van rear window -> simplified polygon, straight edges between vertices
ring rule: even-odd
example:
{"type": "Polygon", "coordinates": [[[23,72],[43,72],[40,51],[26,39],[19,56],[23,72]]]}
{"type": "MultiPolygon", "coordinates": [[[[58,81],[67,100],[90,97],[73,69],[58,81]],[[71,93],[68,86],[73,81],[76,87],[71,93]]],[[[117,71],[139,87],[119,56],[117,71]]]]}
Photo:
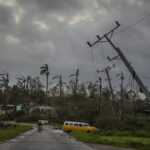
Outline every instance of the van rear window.
{"type": "Polygon", "coordinates": [[[65,125],[68,125],[68,123],[65,123],[65,125]]]}

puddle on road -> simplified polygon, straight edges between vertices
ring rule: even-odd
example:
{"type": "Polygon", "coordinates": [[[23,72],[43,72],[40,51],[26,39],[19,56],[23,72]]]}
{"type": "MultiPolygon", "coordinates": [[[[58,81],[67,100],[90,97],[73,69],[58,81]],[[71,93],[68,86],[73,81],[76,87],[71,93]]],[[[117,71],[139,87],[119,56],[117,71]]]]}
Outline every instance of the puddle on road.
{"type": "Polygon", "coordinates": [[[51,132],[58,133],[65,133],[61,130],[54,130],[51,132]]]}

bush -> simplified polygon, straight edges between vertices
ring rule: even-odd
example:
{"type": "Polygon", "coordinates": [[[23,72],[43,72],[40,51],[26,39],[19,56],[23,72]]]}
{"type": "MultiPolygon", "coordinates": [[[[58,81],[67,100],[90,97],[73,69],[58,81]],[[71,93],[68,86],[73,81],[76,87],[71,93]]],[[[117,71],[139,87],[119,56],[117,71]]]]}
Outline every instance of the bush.
{"type": "Polygon", "coordinates": [[[110,130],[114,129],[125,130],[125,131],[129,130],[133,131],[140,130],[144,130],[149,131],[150,129],[150,118],[145,116],[139,116],[123,115],[118,117],[105,115],[101,115],[96,118],[96,120],[95,125],[101,129],[112,129],[110,130]]]}

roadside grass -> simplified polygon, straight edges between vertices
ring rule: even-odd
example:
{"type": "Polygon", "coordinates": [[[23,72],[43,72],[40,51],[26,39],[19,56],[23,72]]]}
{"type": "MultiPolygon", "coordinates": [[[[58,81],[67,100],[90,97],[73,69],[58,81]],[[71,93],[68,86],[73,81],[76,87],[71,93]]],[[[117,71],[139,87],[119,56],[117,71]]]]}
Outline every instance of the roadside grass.
{"type": "Polygon", "coordinates": [[[104,136],[118,136],[123,137],[127,136],[138,137],[149,137],[150,139],[150,131],[146,130],[130,130],[126,131],[122,130],[124,131],[118,130],[103,130],[93,133],[96,134],[104,136]]]}
{"type": "MultiPolygon", "coordinates": [[[[118,129],[110,130],[105,129],[97,132],[88,133],[73,131],[70,134],[76,138],[78,140],[86,143],[101,144],[116,146],[126,148],[132,148],[140,150],[150,150],[150,131],[148,130],[140,129],[142,130],[116,130],[118,129]]],[[[48,125],[54,126],[62,129],[62,125],[54,123],[48,123],[48,125]]]]}
{"type": "Polygon", "coordinates": [[[32,129],[32,126],[30,125],[20,125],[18,123],[14,129],[14,126],[12,126],[5,128],[0,128],[0,143],[13,138],[27,131],[32,129]]]}
{"type": "Polygon", "coordinates": [[[69,133],[73,136],[78,140],[82,141],[86,143],[101,144],[117,146],[122,147],[131,148],[135,148],[139,150],[150,150],[150,138],[146,136],[147,137],[139,137],[131,136],[133,135],[127,132],[129,131],[126,131],[126,135],[124,137],[122,132],[121,134],[121,131],[115,135],[104,135],[104,131],[102,135],[100,132],[96,133],[88,133],[78,132],[72,131],[74,132],[69,133]]]}

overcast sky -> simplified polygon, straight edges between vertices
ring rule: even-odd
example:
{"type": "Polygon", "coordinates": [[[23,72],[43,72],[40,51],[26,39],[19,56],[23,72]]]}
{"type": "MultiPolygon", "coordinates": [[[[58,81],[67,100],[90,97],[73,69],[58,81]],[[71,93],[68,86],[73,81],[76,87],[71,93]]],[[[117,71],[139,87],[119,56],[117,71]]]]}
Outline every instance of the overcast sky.
{"type": "MultiPolygon", "coordinates": [[[[69,81],[69,74],[73,73],[78,68],[80,68],[80,80],[83,81],[96,80],[96,69],[104,69],[109,64],[115,63],[116,67],[110,73],[113,77],[122,70],[127,78],[129,77],[127,69],[124,66],[121,60],[116,60],[111,63],[106,60],[106,56],[113,57],[117,55],[113,48],[107,43],[103,44],[99,43],[91,49],[86,43],[87,41],[94,42],[98,33],[101,36],[116,26],[115,23],[116,20],[120,22],[121,27],[116,30],[112,38],[113,42],[119,47],[140,76],[149,77],[150,77],[150,71],[149,67],[150,63],[150,29],[149,31],[150,23],[150,0],[0,0],[0,72],[7,71],[10,75],[10,82],[15,84],[17,75],[23,75],[25,76],[30,75],[33,77],[40,75],[40,66],[47,64],[49,65],[50,76],[52,77],[58,74],[62,74],[64,80],[69,81]],[[125,28],[129,26],[131,28],[125,28]]],[[[142,81],[148,86],[150,83],[150,79],[145,79],[142,77],[142,81]]],[[[119,84],[119,78],[112,80],[112,82],[119,84]]],[[[44,81],[44,76],[40,78],[44,81]]],[[[105,77],[102,73],[101,76],[105,77]]]]}

